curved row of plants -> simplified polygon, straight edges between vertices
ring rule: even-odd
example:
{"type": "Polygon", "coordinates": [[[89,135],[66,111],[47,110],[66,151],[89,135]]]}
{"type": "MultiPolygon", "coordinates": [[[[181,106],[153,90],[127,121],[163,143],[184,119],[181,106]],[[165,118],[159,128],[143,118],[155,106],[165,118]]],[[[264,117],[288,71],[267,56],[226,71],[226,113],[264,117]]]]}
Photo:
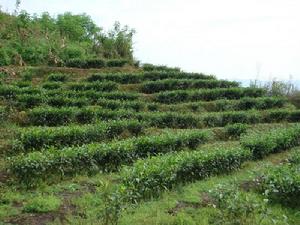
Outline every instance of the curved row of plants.
{"type": "MultiPolygon", "coordinates": [[[[11,100],[15,100],[19,96],[27,96],[32,98],[36,97],[42,99],[40,98],[45,98],[57,96],[60,96],[72,98],[77,98],[84,97],[94,101],[100,98],[112,99],[131,100],[136,100],[141,96],[137,93],[127,92],[115,91],[113,90],[104,92],[95,90],[94,89],[77,91],[75,90],[68,90],[52,89],[50,90],[37,87],[22,87],[22,88],[15,86],[9,85],[4,86],[0,86],[0,96],[4,99],[11,100]]],[[[99,88],[105,88],[107,84],[108,89],[112,88],[112,83],[104,83],[102,87],[100,82],[99,88]]]]}
{"type": "Polygon", "coordinates": [[[84,171],[98,171],[100,170],[109,171],[118,169],[122,164],[130,164],[137,159],[157,154],[178,151],[184,148],[188,148],[192,149],[203,143],[207,142],[212,135],[210,132],[198,130],[184,130],[186,131],[172,132],[166,132],[159,135],[149,136],[145,136],[107,143],[85,145],[78,147],[69,147],[61,149],[51,148],[42,152],[33,152],[25,155],[21,154],[11,158],[8,170],[11,173],[21,181],[29,184],[30,183],[37,179],[46,179],[50,176],[71,174],[76,173],[81,173],[84,171]]]}
{"type": "Polygon", "coordinates": [[[216,79],[215,77],[211,75],[207,75],[199,73],[174,72],[152,71],[150,72],[132,73],[128,73],[100,74],[94,74],[87,78],[87,81],[91,82],[98,81],[112,81],[123,84],[126,84],[141,83],[145,81],[151,81],[167,79],[206,79],[211,80],[216,79]]]}
{"type": "Polygon", "coordinates": [[[191,101],[211,101],[219,99],[237,99],[245,97],[260,97],[265,96],[266,92],[264,89],[258,88],[247,88],[235,87],[233,88],[217,88],[213,89],[191,90],[186,90],[168,91],[162,92],[155,94],[154,101],[167,104],[171,104],[175,103],[191,101]]]}
{"type": "Polygon", "coordinates": [[[131,135],[137,135],[142,134],[147,125],[136,120],[119,120],[115,121],[101,122],[96,124],[80,125],[74,125],[58,127],[31,127],[18,129],[15,135],[12,145],[12,150],[14,153],[19,152],[27,152],[35,150],[38,150],[52,146],[59,148],[66,146],[77,146],[93,142],[99,142],[111,139],[116,138],[123,133],[126,132],[126,136],[131,135]]]}
{"type": "Polygon", "coordinates": [[[99,107],[78,108],[72,107],[55,108],[51,107],[39,107],[28,111],[25,118],[22,122],[25,125],[31,125],[52,126],[65,125],[71,123],[79,123],[84,124],[93,122],[97,120],[124,119],[136,119],[147,122],[152,126],[156,126],[162,128],[166,127],[179,128],[197,128],[223,126],[233,123],[243,123],[252,124],[257,123],[288,122],[300,122],[300,111],[298,110],[281,109],[260,111],[233,111],[203,114],[199,115],[192,113],[160,112],[137,112],[123,109],[121,110],[110,110],[99,107]]]}
{"type": "Polygon", "coordinates": [[[210,80],[190,79],[164,79],[166,80],[151,81],[142,83],[140,89],[141,92],[149,94],[157,92],[170,90],[189,89],[197,89],[201,88],[206,89],[219,88],[223,88],[238,87],[239,83],[234,81],[220,80],[210,80]]]}
{"type": "Polygon", "coordinates": [[[15,99],[11,104],[13,106],[19,109],[26,109],[43,105],[55,107],[72,106],[80,107],[92,105],[98,105],[102,107],[114,110],[117,109],[132,109],[136,111],[177,111],[186,112],[190,111],[195,112],[214,112],[225,111],[244,110],[257,109],[259,110],[275,108],[282,108],[286,106],[287,102],[285,98],[275,97],[261,97],[255,98],[247,97],[239,99],[229,100],[224,99],[206,102],[204,101],[169,105],[165,104],[148,102],[142,99],[132,100],[104,99],[106,98],[94,99],[90,99],[86,97],[66,97],[62,95],[60,96],[34,95],[22,94],[24,95],[17,95],[15,99]]]}
{"type": "MultiPolygon", "coordinates": [[[[242,146],[222,146],[215,149],[211,148],[200,149],[197,151],[173,153],[141,160],[139,160],[129,167],[125,167],[121,173],[122,181],[122,191],[132,200],[155,197],[167,189],[171,189],[180,183],[190,182],[194,180],[206,178],[208,176],[226,172],[239,168],[244,161],[262,157],[280,150],[285,150],[300,144],[300,126],[294,126],[294,127],[282,129],[275,129],[268,132],[262,132],[258,133],[254,136],[245,135],[241,140],[242,146]]],[[[296,175],[295,178],[298,182],[292,183],[289,190],[293,189],[294,185],[299,185],[299,175],[296,175]]],[[[294,194],[299,195],[299,186],[294,194]]],[[[274,176],[272,175],[267,181],[267,184],[274,176]]],[[[280,183],[280,180],[275,180],[275,182],[280,183]]]]}

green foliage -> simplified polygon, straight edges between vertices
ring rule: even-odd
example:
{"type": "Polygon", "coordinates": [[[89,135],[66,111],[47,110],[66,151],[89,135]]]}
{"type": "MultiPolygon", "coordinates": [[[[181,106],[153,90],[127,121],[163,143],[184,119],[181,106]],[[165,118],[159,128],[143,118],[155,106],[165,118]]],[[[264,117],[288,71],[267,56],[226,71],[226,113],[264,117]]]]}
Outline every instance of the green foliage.
{"type": "Polygon", "coordinates": [[[288,224],[285,218],[278,218],[274,216],[267,203],[267,202],[259,198],[254,194],[241,191],[234,185],[224,184],[226,185],[218,185],[213,189],[209,190],[208,195],[211,200],[210,206],[218,209],[218,212],[209,219],[210,224],[235,225],[262,224],[288,224]]]}
{"type": "Polygon", "coordinates": [[[7,50],[4,48],[0,48],[0,66],[5,66],[10,65],[11,61],[11,60],[8,53],[7,54],[7,50]]]}
{"type": "Polygon", "coordinates": [[[299,200],[298,202],[297,199],[300,199],[300,168],[299,164],[296,165],[286,164],[284,165],[280,165],[273,168],[269,168],[262,176],[259,180],[260,181],[259,188],[264,194],[268,198],[275,202],[280,202],[290,207],[300,206],[299,200]]]}
{"type": "Polygon", "coordinates": [[[207,142],[210,135],[210,133],[204,131],[190,130],[175,133],[173,132],[168,132],[157,136],[133,138],[122,141],[118,141],[109,143],[84,145],[80,147],[70,147],[59,150],[51,148],[47,151],[39,152],[33,152],[26,155],[21,155],[11,158],[10,162],[9,171],[21,181],[28,185],[34,183],[35,180],[49,178],[50,175],[66,175],[72,173],[81,173],[85,171],[99,170],[100,169],[105,171],[118,169],[121,165],[131,163],[141,157],[146,157],[149,155],[156,155],[161,153],[165,153],[173,151],[178,151],[184,148],[194,148],[198,145],[207,142]]]}
{"type": "Polygon", "coordinates": [[[144,71],[157,71],[172,72],[180,72],[180,68],[174,67],[176,68],[169,67],[162,65],[157,66],[157,65],[150,64],[146,63],[145,65],[144,63],[142,67],[144,71]]]}
{"type": "Polygon", "coordinates": [[[61,204],[61,200],[54,196],[49,195],[49,196],[42,195],[31,198],[24,206],[23,211],[29,213],[43,213],[52,212],[58,210],[61,204]]]}
{"type": "Polygon", "coordinates": [[[241,142],[242,146],[247,149],[251,150],[254,159],[260,159],[270,154],[288,149],[292,147],[300,145],[300,126],[295,126],[291,128],[279,129],[274,129],[268,132],[252,132],[241,137],[241,142]]]}
{"type": "Polygon", "coordinates": [[[84,14],[75,15],[69,12],[52,17],[46,12],[39,15],[31,15],[24,11],[10,15],[0,10],[1,24],[0,30],[1,38],[0,45],[3,46],[0,51],[0,66],[11,65],[9,64],[20,65],[42,65],[59,66],[74,59],[83,60],[86,68],[99,68],[105,66],[103,59],[121,59],[118,61],[112,61],[108,66],[123,65],[123,61],[133,61],[133,47],[132,39],[134,31],[126,26],[122,27],[119,23],[115,23],[114,27],[108,32],[104,32],[102,28],[96,25],[88,15],[84,14]],[[101,58],[101,60],[84,60],[91,58],[101,58]]]}
{"type": "Polygon", "coordinates": [[[95,82],[91,83],[87,82],[88,83],[82,82],[75,82],[73,83],[68,83],[67,85],[68,89],[76,91],[80,91],[93,90],[101,92],[109,91],[113,91],[117,90],[118,87],[116,83],[114,82],[95,82]]]}
{"type": "Polygon", "coordinates": [[[58,89],[61,88],[61,84],[58,82],[45,82],[44,84],[43,82],[42,88],[50,90],[58,89]]]}
{"type": "Polygon", "coordinates": [[[230,81],[222,80],[215,80],[185,79],[167,79],[163,80],[153,81],[142,83],[141,91],[145,93],[153,93],[162,91],[173,90],[185,89],[192,88],[196,89],[201,88],[224,88],[235,87],[239,86],[239,83],[230,81]]]}
{"type": "Polygon", "coordinates": [[[74,59],[70,59],[70,60],[66,62],[66,66],[70,67],[74,67],[86,69],[93,68],[102,68],[106,66],[106,63],[104,59],[97,58],[86,59],[76,58],[74,59]]]}
{"type": "Polygon", "coordinates": [[[66,82],[68,80],[68,76],[67,74],[55,73],[50,73],[52,74],[48,75],[47,80],[51,82],[66,82]]]}
{"type": "Polygon", "coordinates": [[[293,151],[291,154],[291,155],[288,160],[290,162],[288,163],[296,164],[300,164],[300,150],[299,148],[294,150],[293,151]]]}
{"type": "Polygon", "coordinates": [[[300,91],[295,91],[294,93],[289,96],[289,98],[290,102],[294,105],[299,109],[300,107],[300,91]]]}
{"type": "Polygon", "coordinates": [[[226,126],[225,125],[225,130],[226,134],[230,137],[238,137],[242,134],[246,133],[246,132],[249,127],[248,125],[241,123],[238,123],[234,124],[230,124],[226,126]]]}
{"type": "Polygon", "coordinates": [[[133,135],[137,135],[142,133],[146,125],[135,120],[121,120],[117,121],[102,122],[97,124],[81,126],[75,125],[68,126],[62,127],[34,127],[24,128],[19,130],[13,143],[13,151],[16,152],[22,151],[25,152],[33,150],[31,149],[38,150],[50,146],[54,146],[58,148],[64,146],[81,145],[86,144],[92,142],[98,142],[106,140],[115,138],[119,135],[125,131],[129,132],[133,135]]]}
{"type": "Polygon", "coordinates": [[[58,109],[49,107],[41,107],[39,108],[35,108],[31,110],[27,113],[28,119],[28,123],[34,125],[52,126],[59,125],[63,125],[69,123],[73,120],[74,120],[74,109],[72,108],[67,108],[63,107],[58,109]]]}
{"type": "Polygon", "coordinates": [[[177,153],[154,157],[147,159],[138,161],[131,167],[124,168],[121,175],[122,179],[122,188],[124,188],[129,198],[136,201],[142,198],[146,198],[157,197],[162,192],[167,189],[172,189],[176,185],[180,183],[190,182],[194,180],[203,179],[209,176],[222,173],[225,173],[235,169],[239,168],[244,161],[250,158],[250,152],[237,147],[220,147],[216,149],[212,149],[193,151],[185,151],[177,153]]]}
{"type": "Polygon", "coordinates": [[[119,83],[125,84],[134,83],[141,83],[145,81],[153,81],[167,79],[207,79],[211,80],[212,79],[216,79],[212,76],[203,74],[194,73],[176,72],[164,72],[152,71],[154,72],[134,73],[125,73],[103,74],[94,74],[87,78],[88,82],[101,81],[113,81],[119,83]]]}
{"type": "Polygon", "coordinates": [[[244,97],[259,97],[263,96],[266,92],[262,89],[256,88],[217,88],[215,89],[192,90],[188,90],[168,91],[159,93],[155,95],[155,101],[162,103],[170,104],[179,102],[190,101],[198,101],[200,100],[209,101],[226,98],[227,99],[238,99],[244,97]]]}

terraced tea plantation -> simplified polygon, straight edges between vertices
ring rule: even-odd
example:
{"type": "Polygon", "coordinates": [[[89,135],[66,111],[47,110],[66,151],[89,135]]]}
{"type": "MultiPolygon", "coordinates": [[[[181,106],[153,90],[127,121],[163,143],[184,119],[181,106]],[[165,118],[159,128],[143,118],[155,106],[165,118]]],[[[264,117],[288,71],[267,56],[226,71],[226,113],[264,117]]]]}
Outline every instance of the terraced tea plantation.
{"type": "Polygon", "coordinates": [[[51,72],[33,76],[21,75],[15,77],[5,76],[1,78],[0,91],[1,150],[0,171],[0,224],[169,224],[300,224],[299,204],[300,200],[300,147],[300,112],[283,97],[269,97],[264,89],[256,88],[242,88],[238,82],[217,79],[213,76],[195,73],[133,70],[129,72],[93,72],[87,69],[82,76],[74,68],[71,73],[51,72]]]}

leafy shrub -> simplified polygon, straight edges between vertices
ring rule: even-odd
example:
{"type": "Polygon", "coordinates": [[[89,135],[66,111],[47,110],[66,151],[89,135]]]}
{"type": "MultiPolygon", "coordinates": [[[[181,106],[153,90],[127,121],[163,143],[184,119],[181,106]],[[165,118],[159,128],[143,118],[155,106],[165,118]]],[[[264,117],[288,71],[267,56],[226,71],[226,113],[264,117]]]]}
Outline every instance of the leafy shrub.
{"type": "Polygon", "coordinates": [[[148,80],[149,81],[153,81],[167,79],[215,79],[213,76],[195,73],[173,72],[145,72],[143,73],[127,73],[105,74],[94,74],[87,78],[87,81],[91,82],[98,81],[113,81],[119,83],[125,84],[136,83],[140,83],[148,80]]]}
{"type": "Polygon", "coordinates": [[[288,160],[290,162],[288,163],[296,164],[300,164],[300,150],[299,148],[294,150],[293,151],[288,160]]]}
{"type": "Polygon", "coordinates": [[[251,150],[254,159],[259,159],[263,157],[272,153],[284,150],[300,144],[300,126],[293,126],[295,127],[282,129],[283,128],[274,129],[268,132],[253,132],[246,135],[242,136],[241,141],[242,146],[247,149],[251,150]]]}
{"type": "Polygon", "coordinates": [[[82,82],[78,82],[76,83],[69,83],[68,85],[68,89],[76,91],[78,91],[93,90],[101,92],[102,91],[112,91],[116,90],[118,86],[117,85],[115,82],[98,82],[88,83],[82,82]]]}
{"type": "Polygon", "coordinates": [[[0,53],[0,66],[5,66],[10,65],[11,61],[11,59],[6,49],[2,47],[1,46],[0,53]]]}
{"type": "Polygon", "coordinates": [[[128,164],[140,157],[146,157],[149,155],[156,155],[160,153],[166,153],[172,151],[177,151],[186,148],[193,148],[198,145],[207,142],[210,135],[207,131],[188,130],[175,133],[169,132],[155,136],[134,138],[110,143],[84,145],[80,147],[71,147],[65,148],[60,151],[56,149],[49,149],[48,151],[38,152],[33,152],[26,155],[21,155],[11,158],[10,162],[9,171],[24,183],[29,184],[33,183],[37,179],[42,179],[49,178],[50,175],[66,175],[72,173],[95,170],[114,170],[119,168],[123,164],[128,164]]]}
{"type": "Polygon", "coordinates": [[[141,90],[142,92],[147,93],[152,93],[169,90],[175,90],[184,89],[195,88],[193,89],[202,88],[224,88],[235,87],[239,86],[239,83],[230,81],[222,80],[209,80],[189,79],[168,79],[164,80],[153,81],[142,83],[141,90]]]}
{"type": "Polygon", "coordinates": [[[61,88],[61,84],[57,82],[45,82],[44,84],[43,82],[42,88],[50,90],[57,89],[61,88]]]}
{"type": "Polygon", "coordinates": [[[294,105],[299,109],[300,109],[300,91],[295,91],[294,93],[289,96],[289,98],[290,102],[294,105]]]}
{"type": "Polygon", "coordinates": [[[228,136],[233,137],[239,137],[241,134],[246,133],[246,132],[248,128],[249,127],[245,124],[241,123],[237,123],[235,124],[230,124],[226,126],[225,127],[225,131],[228,136]]]}
{"type": "Polygon", "coordinates": [[[260,184],[259,189],[269,198],[273,201],[282,203],[291,207],[295,207],[300,205],[298,199],[300,199],[300,169],[299,165],[295,165],[285,164],[287,165],[282,165],[274,167],[275,168],[270,168],[264,173],[260,179],[260,184]]]}
{"type": "Polygon", "coordinates": [[[51,82],[66,82],[68,80],[68,76],[67,74],[57,73],[50,73],[52,74],[48,75],[47,80],[51,82]]]}
{"type": "Polygon", "coordinates": [[[147,112],[145,113],[141,113],[134,115],[140,120],[149,122],[152,126],[156,126],[160,128],[170,127],[173,128],[199,128],[203,127],[202,118],[193,114],[182,114],[170,112],[161,112],[151,113],[147,112]]]}
{"type": "Polygon", "coordinates": [[[223,173],[239,168],[244,161],[250,158],[250,152],[237,147],[220,147],[220,149],[209,149],[201,151],[185,151],[177,153],[160,156],[138,161],[131,167],[124,168],[121,175],[123,181],[122,184],[130,198],[136,200],[143,198],[149,198],[158,196],[162,192],[167,189],[171,189],[179,183],[184,183],[199,179],[203,179],[211,175],[223,173]]]}
{"type": "Polygon", "coordinates": [[[15,139],[13,142],[15,146],[13,150],[14,152],[21,151],[31,151],[32,149],[37,150],[50,146],[61,147],[65,146],[80,145],[86,144],[92,142],[98,142],[109,139],[115,138],[123,132],[127,130],[132,134],[135,135],[142,133],[146,124],[144,124],[135,120],[120,120],[118,121],[114,121],[104,122],[93,125],[89,125],[81,126],[75,125],[59,127],[37,127],[23,128],[18,131],[15,139]]]}
{"type": "Polygon", "coordinates": [[[56,96],[52,97],[48,97],[46,101],[46,102],[49,106],[56,107],[78,107],[80,108],[86,106],[92,102],[88,99],[83,97],[74,98],[70,98],[62,96],[56,96]]]}
{"type": "Polygon", "coordinates": [[[37,107],[39,108],[34,108],[28,111],[27,115],[28,119],[28,123],[33,125],[50,126],[62,125],[67,124],[74,120],[74,112],[75,108],[67,108],[63,107],[58,109],[59,108],[45,107],[37,107]]]}
{"type": "Polygon", "coordinates": [[[54,196],[48,195],[50,196],[40,195],[42,196],[37,196],[30,199],[24,206],[23,211],[29,213],[43,213],[55,211],[59,208],[61,204],[61,200],[54,196]]]}
{"type": "Polygon", "coordinates": [[[105,60],[101,59],[85,59],[77,58],[75,59],[71,59],[65,63],[69,67],[73,67],[86,69],[93,68],[102,68],[106,66],[106,64],[105,60]]]}
{"type": "Polygon", "coordinates": [[[238,189],[236,185],[228,184],[223,184],[218,186],[208,191],[208,198],[213,202],[207,205],[218,209],[217,214],[213,214],[209,219],[209,224],[237,224],[241,225],[256,224],[261,224],[262,222],[265,224],[286,224],[286,219],[279,217],[273,214],[266,202],[259,198],[253,193],[249,192],[244,192],[238,189]]]}
{"type": "Polygon", "coordinates": [[[170,104],[178,102],[189,101],[199,101],[197,100],[211,101],[224,98],[227,99],[238,99],[244,97],[259,97],[263,96],[266,92],[262,89],[252,88],[218,88],[216,89],[191,90],[187,90],[169,91],[159,93],[155,95],[155,101],[162,103],[170,104]]]}
{"type": "Polygon", "coordinates": [[[180,72],[180,68],[175,67],[175,68],[168,67],[163,65],[155,65],[147,63],[145,65],[144,63],[142,67],[144,71],[158,71],[173,72],[180,72]]]}
{"type": "Polygon", "coordinates": [[[22,94],[24,95],[19,95],[16,97],[15,106],[22,109],[25,109],[34,107],[39,106],[46,102],[46,98],[42,95],[36,95],[26,94],[22,94]]]}

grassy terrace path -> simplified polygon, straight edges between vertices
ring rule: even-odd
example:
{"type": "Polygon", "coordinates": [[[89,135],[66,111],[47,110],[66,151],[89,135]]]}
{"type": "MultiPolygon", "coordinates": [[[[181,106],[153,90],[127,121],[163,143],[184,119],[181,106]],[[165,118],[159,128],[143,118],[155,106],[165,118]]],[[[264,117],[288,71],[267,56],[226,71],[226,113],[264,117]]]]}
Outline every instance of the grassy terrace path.
{"type": "MultiPolygon", "coordinates": [[[[219,80],[212,75],[157,71],[147,72],[130,67],[93,70],[62,68],[43,68],[33,67],[26,70],[15,68],[16,73],[9,73],[0,77],[0,224],[42,225],[47,224],[146,224],[174,225],[179,224],[229,224],[236,220],[240,224],[300,224],[299,208],[280,202],[273,203],[271,197],[262,194],[260,183],[251,181],[262,176],[267,170],[283,163],[292,171],[298,171],[298,159],[290,149],[300,149],[300,112],[284,98],[267,96],[264,90],[256,88],[241,88],[237,82],[219,80]],[[285,159],[289,156],[294,158],[294,165],[285,159]]],[[[282,181],[284,194],[295,199],[299,197],[298,175],[289,175],[290,185],[282,181]]]]}

